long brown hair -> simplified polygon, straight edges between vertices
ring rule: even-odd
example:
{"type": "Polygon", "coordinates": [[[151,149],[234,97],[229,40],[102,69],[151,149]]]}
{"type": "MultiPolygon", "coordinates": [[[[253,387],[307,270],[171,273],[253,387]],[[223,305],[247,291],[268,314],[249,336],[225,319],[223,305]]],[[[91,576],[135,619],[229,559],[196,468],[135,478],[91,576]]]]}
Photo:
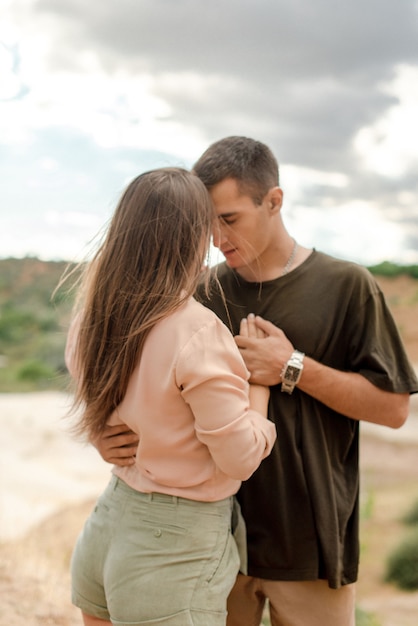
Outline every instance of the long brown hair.
{"type": "Polygon", "coordinates": [[[123,399],[131,374],[138,363],[146,337],[155,324],[176,310],[196,289],[208,249],[213,218],[213,206],[206,188],[196,176],[180,168],[165,168],[143,173],[132,181],[122,195],[102,244],[85,270],[78,298],[81,320],[76,349],[76,363],[79,374],[74,393],[74,408],[82,409],[75,431],[93,438],[103,431],[108,417],[123,399]]]}

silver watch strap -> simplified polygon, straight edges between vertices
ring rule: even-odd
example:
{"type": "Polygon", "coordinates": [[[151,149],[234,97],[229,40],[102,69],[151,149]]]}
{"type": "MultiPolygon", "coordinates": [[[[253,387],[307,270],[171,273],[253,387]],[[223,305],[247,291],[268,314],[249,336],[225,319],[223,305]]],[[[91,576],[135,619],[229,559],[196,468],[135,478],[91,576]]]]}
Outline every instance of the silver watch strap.
{"type": "Polygon", "coordinates": [[[281,391],[286,393],[291,394],[299,381],[303,368],[303,361],[305,354],[298,350],[294,350],[290,358],[284,366],[281,374],[282,380],[281,387],[281,391]],[[285,376],[288,371],[288,368],[294,368],[298,374],[291,380],[286,380],[285,376]]]}

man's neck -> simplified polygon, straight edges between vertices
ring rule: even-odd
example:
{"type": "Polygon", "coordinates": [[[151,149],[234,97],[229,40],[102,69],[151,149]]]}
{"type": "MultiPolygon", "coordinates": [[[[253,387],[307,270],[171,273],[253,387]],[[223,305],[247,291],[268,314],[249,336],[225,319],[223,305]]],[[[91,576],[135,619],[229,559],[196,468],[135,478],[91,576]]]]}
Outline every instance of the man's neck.
{"type": "Polygon", "coordinates": [[[254,262],[250,265],[244,266],[236,269],[237,274],[247,282],[260,283],[277,279],[291,272],[304,262],[312,253],[312,249],[305,248],[298,245],[295,246],[295,242],[289,255],[286,260],[279,263],[263,263],[259,260],[254,262]]]}

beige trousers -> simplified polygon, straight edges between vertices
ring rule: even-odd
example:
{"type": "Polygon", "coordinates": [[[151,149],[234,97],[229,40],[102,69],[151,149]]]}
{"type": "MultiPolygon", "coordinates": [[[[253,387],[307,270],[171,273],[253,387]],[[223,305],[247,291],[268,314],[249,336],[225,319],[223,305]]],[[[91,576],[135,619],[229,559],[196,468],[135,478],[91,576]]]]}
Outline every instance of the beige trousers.
{"type": "Polygon", "coordinates": [[[271,626],[355,626],[355,584],[344,586],[337,590],[329,588],[327,582],[322,580],[312,581],[277,581],[265,580],[239,574],[236,582],[228,599],[228,609],[227,626],[260,626],[265,604],[268,599],[270,614],[271,626]]]}

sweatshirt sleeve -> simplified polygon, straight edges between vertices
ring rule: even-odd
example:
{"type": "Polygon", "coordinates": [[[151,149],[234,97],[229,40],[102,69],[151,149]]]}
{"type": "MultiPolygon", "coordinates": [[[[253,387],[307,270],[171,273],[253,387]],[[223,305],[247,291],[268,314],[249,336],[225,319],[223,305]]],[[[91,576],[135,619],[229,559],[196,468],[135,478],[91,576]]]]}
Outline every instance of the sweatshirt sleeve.
{"type": "Polygon", "coordinates": [[[198,439],[207,446],[214,461],[220,470],[232,478],[240,480],[247,480],[271,450],[276,438],[276,431],[273,423],[257,412],[249,408],[248,390],[249,392],[248,371],[232,336],[222,322],[216,319],[195,332],[182,351],[176,364],[176,379],[184,400],[190,407],[195,419],[195,429],[198,439]]]}

